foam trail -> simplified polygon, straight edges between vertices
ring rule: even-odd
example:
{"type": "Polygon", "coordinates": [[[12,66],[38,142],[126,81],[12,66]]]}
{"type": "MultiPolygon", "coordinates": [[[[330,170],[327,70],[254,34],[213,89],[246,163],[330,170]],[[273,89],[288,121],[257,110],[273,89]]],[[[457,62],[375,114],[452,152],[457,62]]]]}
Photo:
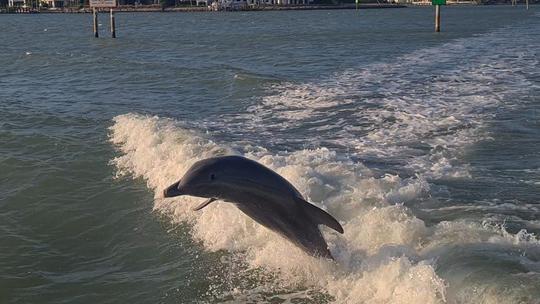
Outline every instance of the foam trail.
{"type": "MultiPolygon", "coordinates": [[[[426,185],[423,181],[403,180],[396,176],[388,176],[378,180],[370,175],[370,171],[362,165],[337,160],[336,154],[326,149],[300,151],[286,155],[274,155],[264,152],[245,152],[246,156],[254,159],[273,169],[294,183],[305,196],[343,221],[346,234],[342,237],[328,231],[324,231],[330,247],[339,262],[338,266],[308,256],[285,240],[245,216],[231,204],[221,203],[199,212],[190,211],[200,199],[185,197],[156,201],[155,209],[170,215],[173,221],[186,221],[193,224],[193,237],[203,242],[206,249],[213,251],[223,249],[233,252],[243,252],[250,268],[263,268],[280,272],[280,279],[291,286],[306,285],[324,289],[342,303],[356,302],[360,294],[366,303],[399,302],[406,298],[414,302],[439,303],[444,297],[444,283],[435,274],[433,265],[426,261],[417,263],[402,255],[400,250],[379,250],[389,243],[413,247],[417,238],[425,233],[425,227],[421,221],[411,216],[403,205],[390,205],[386,200],[396,202],[422,193],[426,185]],[[388,281],[396,285],[388,289],[388,281]],[[367,285],[371,291],[366,293],[367,285]]],[[[119,174],[130,174],[136,177],[144,177],[159,198],[162,189],[182,175],[192,163],[199,159],[232,151],[183,128],[179,127],[171,120],[129,114],[116,117],[110,138],[124,154],[113,160],[119,174]]]]}
{"type": "MultiPolygon", "coordinates": [[[[121,155],[112,160],[119,174],[144,178],[155,193],[155,210],[168,215],[173,222],[189,222],[193,226],[192,236],[203,243],[205,249],[211,251],[224,250],[241,255],[241,263],[246,265],[245,273],[255,269],[262,269],[278,275],[258,289],[234,289],[226,295],[241,300],[244,296],[257,298],[279,286],[286,291],[280,295],[292,294],[292,298],[300,295],[294,291],[303,288],[325,293],[338,303],[441,303],[458,297],[447,292],[448,284],[437,273],[437,259],[450,251],[449,245],[456,246],[465,244],[488,243],[500,248],[527,248],[528,252],[540,253],[534,236],[520,238],[496,227],[465,222],[444,222],[428,228],[423,221],[414,216],[404,203],[429,198],[429,185],[421,178],[404,179],[394,175],[376,176],[365,166],[340,157],[334,152],[324,148],[274,155],[259,147],[233,149],[219,144],[172,120],[127,113],[116,117],[111,128],[111,141],[120,149],[121,155]],[[271,168],[292,182],[306,198],[332,213],[343,225],[346,234],[341,235],[322,228],[337,264],[309,257],[285,240],[245,216],[231,204],[219,203],[195,213],[191,210],[201,199],[186,197],[159,199],[162,190],[181,176],[194,161],[211,156],[238,152],[271,168]]],[[[527,269],[533,269],[537,265],[532,259],[527,269]]]]}
{"type": "Polygon", "coordinates": [[[337,146],[364,159],[395,163],[398,170],[421,174],[428,178],[470,178],[470,167],[461,160],[468,147],[482,140],[489,140],[490,135],[485,126],[499,111],[512,109],[520,98],[527,95],[533,86],[525,75],[531,75],[530,68],[538,65],[538,59],[533,52],[526,51],[531,45],[540,46],[526,37],[514,37],[509,29],[502,29],[488,34],[460,39],[441,45],[416,51],[382,63],[376,63],[344,71],[306,83],[285,82],[268,88],[269,95],[247,109],[245,113],[236,114],[216,122],[221,127],[229,128],[230,132],[251,130],[255,135],[253,141],[260,134],[266,134],[273,138],[286,138],[290,141],[287,130],[298,129],[306,136],[327,146],[337,146]]]}

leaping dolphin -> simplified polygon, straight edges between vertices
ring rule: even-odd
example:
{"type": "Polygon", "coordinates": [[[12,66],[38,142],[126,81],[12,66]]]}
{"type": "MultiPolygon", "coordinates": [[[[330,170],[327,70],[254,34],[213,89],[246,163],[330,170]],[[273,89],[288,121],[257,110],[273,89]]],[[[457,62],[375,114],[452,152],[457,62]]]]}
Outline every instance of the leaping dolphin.
{"type": "Polygon", "coordinates": [[[205,159],[195,163],[180,180],[164,190],[164,197],[173,197],[182,195],[209,198],[193,210],[200,210],[217,200],[234,203],[242,212],[260,224],[283,236],[312,256],[333,259],[326,243],[318,227],[319,224],[323,224],[341,233],[345,232],[338,221],[325,211],[306,201],[295,187],[285,179],[270,169],[252,160],[239,156],[224,156],[205,159]]]}

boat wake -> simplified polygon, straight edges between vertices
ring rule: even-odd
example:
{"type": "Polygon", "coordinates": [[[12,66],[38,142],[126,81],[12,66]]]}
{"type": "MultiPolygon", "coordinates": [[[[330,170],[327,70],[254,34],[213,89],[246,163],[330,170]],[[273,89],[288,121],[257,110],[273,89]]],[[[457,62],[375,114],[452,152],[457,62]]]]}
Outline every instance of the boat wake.
{"type": "MultiPolygon", "coordinates": [[[[319,301],[326,302],[325,297],[338,303],[439,303],[460,297],[463,290],[448,295],[448,280],[443,279],[437,270],[441,267],[452,267],[455,252],[487,248],[496,254],[521,253],[517,257],[507,256],[522,267],[519,274],[533,276],[540,267],[540,245],[537,239],[523,231],[516,235],[510,234],[499,226],[462,220],[442,222],[429,227],[405,206],[406,202],[430,199],[430,186],[422,177],[402,178],[396,175],[375,176],[371,170],[326,148],[273,154],[257,146],[232,147],[221,145],[174,120],[133,114],[116,116],[111,130],[111,140],[123,154],[113,160],[119,176],[126,175],[135,178],[143,177],[156,196],[155,210],[168,216],[174,222],[187,222],[191,224],[193,238],[200,241],[207,251],[228,251],[224,263],[235,263],[236,276],[247,276],[249,281],[259,279],[257,287],[233,288],[226,290],[216,287],[216,292],[209,295],[210,301],[221,301],[231,297],[236,301],[259,299],[270,293],[273,297],[310,299],[320,297],[319,301]],[[332,213],[343,225],[346,234],[340,235],[324,228],[323,232],[336,259],[336,264],[308,256],[285,240],[245,216],[231,204],[221,203],[194,213],[192,209],[201,199],[188,197],[161,199],[162,190],[177,179],[196,161],[207,157],[232,153],[244,155],[271,168],[292,182],[306,198],[332,213]],[[250,275],[262,269],[265,275],[250,275]],[[441,265],[441,259],[449,264],[441,265]]],[[[509,290],[493,288],[483,293],[466,296],[465,302],[475,303],[490,297],[501,301],[500,294],[509,290]]]]}

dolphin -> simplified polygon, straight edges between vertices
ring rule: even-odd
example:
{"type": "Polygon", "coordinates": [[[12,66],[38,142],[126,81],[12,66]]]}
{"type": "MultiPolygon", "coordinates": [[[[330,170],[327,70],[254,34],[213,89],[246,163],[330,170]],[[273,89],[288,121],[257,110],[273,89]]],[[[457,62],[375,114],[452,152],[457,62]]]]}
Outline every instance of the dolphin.
{"type": "Polygon", "coordinates": [[[339,222],[325,211],[306,201],[295,187],[283,177],[257,162],[244,157],[232,156],[226,156],[214,157],[198,161],[187,171],[181,179],[164,190],[163,194],[165,198],[185,195],[208,198],[193,210],[201,210],[214,201],[219,200],[232,203],[245,214],[260,224],[281,235],[312,256],[333,259],[327,244],[318,227],[319,223],[325,225],[341,233],[345,232],[339,222]]]}

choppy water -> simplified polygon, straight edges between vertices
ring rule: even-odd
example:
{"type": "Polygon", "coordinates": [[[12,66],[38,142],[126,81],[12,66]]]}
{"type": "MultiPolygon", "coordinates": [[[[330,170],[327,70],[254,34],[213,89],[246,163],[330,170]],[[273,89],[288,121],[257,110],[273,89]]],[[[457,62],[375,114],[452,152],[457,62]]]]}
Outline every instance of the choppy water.
{"type": "MultiPolygon", "coordinates": [[[[540,303],[540,62],[540,11],[535,7],[526,12],[522,7],[444,7],[442,34],[432,33],[432,8],[358,11],[322,11],[185,14],[117,14],[118,39],[92,39],[89,15],[0,16],[0,303],[256,303],[540,303]],[[285,176],[311,201],[329,210],[344,224],[345,235],[323,230],[337,264],[313,259],[244,216],[232,206],[221,202],[198,212],[191,211],[198,199],[160,199],[161,190],[179,177],[197,159],[224,153],[242,154],[259,161],[285,176]]],[[[102,16],[103,30],[108,21],[102,16]]]]}

